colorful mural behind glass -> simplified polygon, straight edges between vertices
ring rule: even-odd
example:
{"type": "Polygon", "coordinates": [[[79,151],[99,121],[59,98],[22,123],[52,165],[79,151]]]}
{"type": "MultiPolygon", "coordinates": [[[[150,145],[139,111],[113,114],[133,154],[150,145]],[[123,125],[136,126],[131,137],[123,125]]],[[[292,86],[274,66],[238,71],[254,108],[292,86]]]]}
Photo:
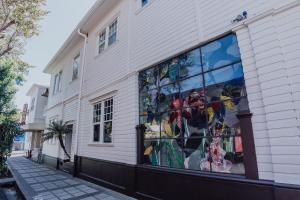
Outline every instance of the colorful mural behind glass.
{"type": "Polygon", "coordinates": [[[249,109],[246,94],[243,72],[238,45],[235,34],[227,36],[165,62],[159,65],[141,72],[139,76],[140,106],[140,123],[145,125],[146,129],[144,137],[144,157],[147,164],[172,168],[178,168],[207,171],[240,174],[244,174],[242,138],[242,134],[236,113],[249,109]]]}

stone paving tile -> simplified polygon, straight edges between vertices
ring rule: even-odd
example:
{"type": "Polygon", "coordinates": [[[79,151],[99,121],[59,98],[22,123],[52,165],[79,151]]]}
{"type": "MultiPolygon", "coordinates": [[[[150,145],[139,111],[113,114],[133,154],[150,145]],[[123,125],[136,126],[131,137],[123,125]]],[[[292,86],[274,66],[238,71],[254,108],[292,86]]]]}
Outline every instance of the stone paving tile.
{"type": "Polygon", "coordinates": [[[118,193],[82,180],[74,178],[68,174],[55,170],[50,169],[42,165],[37,164],[32,162],[28,160],[23,157],[15,157],[9,159],[9,166],[17,183],[24,195],[27,199],[40,200],[77,200],[81,199],[88,200],[134,200],[134,199],[118,193]]]}

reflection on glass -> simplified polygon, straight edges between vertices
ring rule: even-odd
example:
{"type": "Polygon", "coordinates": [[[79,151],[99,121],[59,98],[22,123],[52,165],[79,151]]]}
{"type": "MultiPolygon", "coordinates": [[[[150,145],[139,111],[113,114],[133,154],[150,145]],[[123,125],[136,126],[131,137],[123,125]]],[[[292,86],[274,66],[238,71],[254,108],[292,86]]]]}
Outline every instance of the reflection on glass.
{"type": "Polygon", "coordinates": [[[155,166],[159,166],[160,164],[160,141],[158,140],[145,140],[144,143],[144,160],[145,164],[149,164],[155,166]]]}
{"type": "Polygon", "coordinates": [[[180,109],[176,109],[178,110],[175,110],[168,112],[162,114],[161,127],[161,137],[164,138],[177,138],[181,136],[181,134],[183,127],[183,121],[182,114],[180,109]]]}
{"type": "Polygon", "coordinates": [[[183,154],[182,149],[179,145],[182,142],[178,141],[181,139],[173,140],[175,139],[162,139],[161,142],[160,156],[161,160],[161,166],[163,166],[171,168],[183,168],[184,166],[183,154]]]}
{"type": "Polygon", "coordinates": [[[194,50],[189,52],[182,55],[178,57],[180,66],[180,71],[179,71],[181,79],[182,78],[189,77],[198,74],[200,74],[202,71],[200,60],[200,49],[196,49],[194,50]]]}
{"type": "Polygon", "coordinates": [[[208,152],[208,147],[207,149],[208,143],[207,138],[188,138],[190,139],[186,139],[185,143],[186,142],[184,150],[184,159],[185,157],[184,165],[186,169],[190,169],[199,170],[201,169],[201,160],[205,159],[206,156],[208,152]]]}
{"type": "Polygon", "coordinates": [[[104,122],[103,138],[104,143],[108,143],[112,142],[111,134],[112,132],[112,121],[107,121],[109,122],[104,122]]]}
{"type": "Polygon", "coordinates": [[[140,73],[139,76],[139,89],[140,91],[145,90],[152,89],[156,88],[157,84],[157,72],[156,68],[153,68],[146,70],[140,73]]]}
{"type": "Polygon", "coordinates": [[[215,84],[217,84],[225,82],[236,79],[243,78],[243,71],[242,67],[240,63],[233,65],[223,68],[209,72],[205,73],[204,75],[205,81],[205,85],[207,86],[215,84]]]}
{"type": "Polygon", "coordinates": [[[140,119],[140,124],[143,124],[146,128],[144,136],[145,139],[158,138],[160,138],[160,128],[161,130],[160,120],[158,116],[152,115],[153,116],[146,115],[148,116],[141,116],[140,119]]]}
{"type": "MultiPolygon", "coordinates": [[[[169,109],[173,109],[172,107],[175,105],[174,102],[177,101],[179,102],[180,101],[179,94],[179,88],[177,84],[169,84],[171,85],[164,86],[160,88],[160,92],[158,97],[159,107],[159,111],[161,112],[165,111],[169,109]]],[[[177,104],[176,105],[177,107],[177,104]]]]}
{"type": "Polygon", "coordinates": [[[151,113],[155,113],[157,108],[157,96],[158,92],[155,88],[154,90],[150,90],[144,91],[140,93],[140,97],[139,101],[140,105],[140,114],[145,115],[151,113]]]}
{"type": "Polygon", "coordinates": [[[239,51],[235,35],[230,35],[210,43],[201,48],[196,49],[172,59],[150,70],[141,73],[140,90],[140,123],[145,125],[146,129],[144,142],[145,146],[144,156],[147,164],[156,165],[173,168],[180,168],[227,173],[244,174],[242,136],[239,120],[236,115],[240,112],[249,110],[244,80],[243,70],[241,64],[239,51]]]}
{"type": "Polygon", "coordinates": [[[231,100],[233,99],[231,99],[223,101],[214,102],[207,105],[207,108],[209,116],[210,116],[209,125],[211,127],[217,123],[221,122],[225,124],[227,127],[231,127],[235,128],[235,127],[239,126],[239,120],[236,115],[241,111],[247,111],[249,110],[248,103],[246,98],[240,98],[238,99],[231,100]]]}
{"type": "Polygon", "coordinates": [[[167,62],[161,65],[159,69],[159,82],[160,86],[175,82],[177,80],[178,76],[178,64],[179,60],[178,58],[174,58],[169,62],[167,62]]]}
{"type": "Polygon", "coordinates": [[[239,78],[230,81],[218,84],[212,85],[208,85],[210,86],[206,87],[206,96],[209,102],[224,100],[229,99],[235,99],[241,97],[245,97],[246,95],[246,91],[244,82],[243,78],[239,78]]]}
{"type": "Polygon", "coordinates": [[[240,55],[236,37],[235,35],[229,35],[225,37],[210,43],[201,48],[202,56],[203,67],[204,71],[212,70],[213,69],[226,65],[233,63],[240,60],[240,55]]]}
{"type": "Polygon", "coordinates": [[[191,92],[192,91],[196,91],[201,92],[199,91],[203,90],[203,82],[201,74],[200,76],[195,76],[191,78],[186,79],[182,81],[181,80],[179,84],[180,86],[180,91],[182,95],[182,99],[185,99],[191,92]]]}

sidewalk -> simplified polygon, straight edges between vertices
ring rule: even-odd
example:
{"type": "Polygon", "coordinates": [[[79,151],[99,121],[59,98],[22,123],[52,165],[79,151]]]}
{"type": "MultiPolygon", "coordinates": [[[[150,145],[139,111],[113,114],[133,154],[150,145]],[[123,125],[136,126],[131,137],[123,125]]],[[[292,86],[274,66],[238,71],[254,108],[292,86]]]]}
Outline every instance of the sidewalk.
{"type": "Polygon", "coordinates": [[[75,178],[68,174],[55,170],[46,167],[46,166],[37,164],[23,157],[13,157],[8,160],[8,164],[11,171],[16,181],[18,186],[27,200],[63,200],[67,199],[86,200],[134,200],[134,199],[113,191],[96,185],[85,181],[80,179],[75,178]]]}

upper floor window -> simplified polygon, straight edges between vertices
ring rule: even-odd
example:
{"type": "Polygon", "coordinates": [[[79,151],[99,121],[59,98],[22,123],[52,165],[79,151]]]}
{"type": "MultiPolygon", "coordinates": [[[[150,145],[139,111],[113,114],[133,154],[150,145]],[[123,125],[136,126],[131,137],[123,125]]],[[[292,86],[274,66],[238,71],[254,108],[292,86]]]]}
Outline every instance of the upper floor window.
{"type": "Polygon", "coordinates": [[[96,142],[107,143],[111,143],[112,141],[112,129],[113,109],[113,100],[112,98],[101,102],[99,102],[93,105],[93,141],[96,142]]]}
{"type": "Polygon", "coordinates": [[[30,110],[31,111],[35,110],[34,109],[35,102],[35,98],[33,97],[31,101],[30,110]]]}
{"type": "Polygon", "coordinates": [[[106,30],[102,31],[99,35],[98,42],[98,54],[99,54],[104,51],[105,47],[106,39],[106,30]]]}
{"type": "Polygon", "coordinates": [[[72,80],[73,80],[77,79],[79,74],[80,60],[80,54],[78,54],[75,58],[74,56],[73,63],[73,69],[72,80]]]}
{"type": "Polygon", "coordinates": [[[54,79],[53,94],[56,94],[60,92],[61,90],[61,85],[62,75],[62,71],[61,71],[55,75],[54,79]]]}
{"type": "Polygon", "coordinates": [[[146,5],[147,4],[149,0],[141,0],[141,3],[142,7],[146,5]]]}
{"type": "Polygon", "coordinates": [[[117,36],[117,21],[118,23],[117,18],[109,27],[109,31],[108,46],[109,46],[116,42],[117,36]]]}
{"type": "Polygon", "coordinates": [[[105,27],[105,28],[103,31],[99,33],[98,38],[97,50],[97,54],[101,54],[105,49],[113,44],[117,41],[117,29],[118,19],[115,19],[109,26],[105,27]]]}

